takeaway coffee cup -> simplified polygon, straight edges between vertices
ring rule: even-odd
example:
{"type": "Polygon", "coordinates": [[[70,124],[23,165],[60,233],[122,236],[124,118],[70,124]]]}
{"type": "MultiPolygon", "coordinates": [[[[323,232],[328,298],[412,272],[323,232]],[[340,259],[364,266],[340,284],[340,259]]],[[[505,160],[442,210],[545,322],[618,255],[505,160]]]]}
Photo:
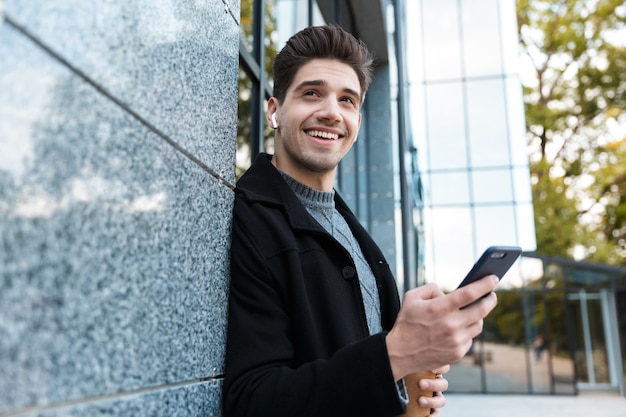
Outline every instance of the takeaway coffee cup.
{"type": "Polygon", "coordinates": [[[401,416],[404,417],[421,417],[430,415],[430,409],[420,407],[418,401],[419,397],[424,396],[433,397],[433,392],[421,390],[417,382],[422,379],[433,379],[437,377],[433,372],[427,371],[424,372],[418,372],[413,374],[407,375],[404,379],[405,386],[407,391],[409,401],[407,405],[407,412],[401,416]]]}

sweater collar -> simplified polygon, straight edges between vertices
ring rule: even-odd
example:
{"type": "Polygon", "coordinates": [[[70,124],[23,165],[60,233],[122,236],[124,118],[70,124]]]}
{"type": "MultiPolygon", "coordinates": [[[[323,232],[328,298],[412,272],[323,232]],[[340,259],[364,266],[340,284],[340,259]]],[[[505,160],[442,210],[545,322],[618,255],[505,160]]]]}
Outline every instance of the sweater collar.
{"type": "MultiPolygon", "coordinates": [[[[237,183],[236,191],[240,196],[249,201],[269,205],[284,206],[286,215],[292,227],[321,229],[319,224],[310,216],[301,202],[292,189],[287,183],[277,168],[271,163],[272,155],[260,153],[255,159],[252,165],[237,183]]],[[[337,210],[341,212],[351,212],[338,194],[334,191],[334,199],[337,210]]]]}

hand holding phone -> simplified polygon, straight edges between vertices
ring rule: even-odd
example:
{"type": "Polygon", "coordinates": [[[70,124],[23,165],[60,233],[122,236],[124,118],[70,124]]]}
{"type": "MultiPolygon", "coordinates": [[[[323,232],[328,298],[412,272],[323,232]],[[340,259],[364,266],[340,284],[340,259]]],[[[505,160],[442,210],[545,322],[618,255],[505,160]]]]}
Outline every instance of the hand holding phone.
{"type": "MultiPolygon", "coordinates": [[[[467,275],[459,285],[458,289],[488,275],[496,275],[500,280],[522,253],[522,248],[515,246],[491,246],[484,252],[467,275]]],[[[482,299],[489,294],[486,294],[478,299],[482,299]]]]}

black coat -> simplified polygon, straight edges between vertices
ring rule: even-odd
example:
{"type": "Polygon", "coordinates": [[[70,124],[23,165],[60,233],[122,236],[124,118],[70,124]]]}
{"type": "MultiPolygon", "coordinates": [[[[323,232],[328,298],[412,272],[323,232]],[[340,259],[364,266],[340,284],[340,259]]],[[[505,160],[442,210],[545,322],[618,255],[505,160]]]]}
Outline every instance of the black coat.
{"type": "Polygon", "coordinates": [[[393,324],[399,309],[399,300],[394,278],[381,252],[341,198],[336,194],[336,206],[351,228],[377,280],[384,332],[370,337],[354,262],[346,250],[313,219],[272,164],[269,155],[261,154],[237,185],[233,217],[231,256],[231,282],[229,302],[229,321],[226,354],[226,374],[223,390],[224,416],[301,417],[395,416],[405,410],[399,398],[386,351],[385,336],[393,324]]]}

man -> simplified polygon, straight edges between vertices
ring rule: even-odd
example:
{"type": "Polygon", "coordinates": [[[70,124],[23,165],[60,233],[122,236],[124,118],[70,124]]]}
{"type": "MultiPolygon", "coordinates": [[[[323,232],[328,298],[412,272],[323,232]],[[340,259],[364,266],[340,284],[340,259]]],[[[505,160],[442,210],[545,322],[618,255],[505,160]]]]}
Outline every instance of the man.
{"type": "MultiPolygon", "coordinates": [[[[407,405],[402,378],[417,371],[433,370],[438,376],[448,371],[448,365],[462,358],[482,329],[482,320],[497,302],[494,294],[461,311],[462,307],[494,289],[498,279],[491,276],[445,296],[433,283],[405,293],[401,309],[395,281],[381,252],[333,188],[337,165],[356,141],[361,121],[360,109],[371,79],[372,58],[365,46],[338,26],[306,28],[292,37],[274,61],[274,95],[268,102],[267,121],[275,130],[275,155],[260,154],[237,185],[233,219],[231,255],[231,283],[225,377],[223,397],[225,416],[325,416],[395,416],[403,413],[407,405]]],[[[446,379],[421,379],[420,386],[438,395],[420,398],[420,404],[437,416],[446,399],[440,393],[448,388],[446,379]]]]}

